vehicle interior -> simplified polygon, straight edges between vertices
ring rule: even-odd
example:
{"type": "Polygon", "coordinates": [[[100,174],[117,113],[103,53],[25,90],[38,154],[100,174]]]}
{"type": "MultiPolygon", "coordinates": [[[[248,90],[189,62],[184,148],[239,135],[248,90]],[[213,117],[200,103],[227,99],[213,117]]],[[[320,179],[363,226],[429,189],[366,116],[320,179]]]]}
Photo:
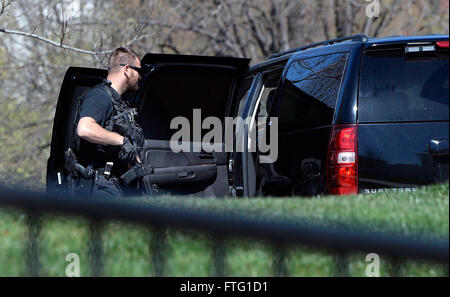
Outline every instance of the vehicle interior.
{"type": "Polygon", "coordinates": [[[279,174],[275,168],[276,160],[268,160],[269,153],[262,153],[258,142],[265,141],[265,144],[270,145],[270,121],[268,118],[271,107],[279,89],[283,67],[264,73],[260,86],[252,99],[252,105],[245,117],[250,117],[247,146],[248,150],[246,161],[246,168],[247,174],[244,174],[244,179],[243,183],[246,190],[245,194],[250,197],[271,195],[284,196],[290,195],[290,191],[292,184],[291,180],[286,176],[279,174]]]}
{"type": "MultiPolygon", "coordinates": [[[[199,140],[192,139],[184,140],[190,148],[188,152],[174,152],[171,148],[172,137],[177,129],[171,129],[171,120],[177,117],[182,117],[188,120],[190,133],[195,123],[193,116],[193,109],[201,109],[201,120],[211,116],[219,118],[224,118],[228,100],[230,85],[234,83],[231,71],[227,73],[222,69],[215,70],[210,67],[196,66],[194,77],[191,67],[168,65],[161,67],[152,73],[145,85],[140,102],[139,111],[140,116],[139,121],[142,127],[146,141],[145,152],[145,163],[155,168],[154,182],[162,189],[171,194],[195,194],[195,196],[222,197],[228,192],[227,154],[223,152],[207,152],[202,149],[201,144],[202,139],[207,130],[203,130],[199,140]]],[[[192,132],[189,136],[194,137],[192,132]]]]}

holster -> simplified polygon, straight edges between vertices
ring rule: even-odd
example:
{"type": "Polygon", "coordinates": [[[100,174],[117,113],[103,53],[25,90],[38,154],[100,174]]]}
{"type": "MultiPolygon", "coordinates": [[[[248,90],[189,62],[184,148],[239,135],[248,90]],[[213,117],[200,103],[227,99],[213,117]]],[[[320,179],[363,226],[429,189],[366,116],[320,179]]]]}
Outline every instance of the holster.
{"type": "Polygon", "coordinates": [[[65,168],[68,173],[67,179],[68,191],[71,196],[77,196],[90,195],[95,181],[95,171],[92,166],[85,167],[78,163],[77,157],[71,148],[68,148],[65,153],[65,168]]]}

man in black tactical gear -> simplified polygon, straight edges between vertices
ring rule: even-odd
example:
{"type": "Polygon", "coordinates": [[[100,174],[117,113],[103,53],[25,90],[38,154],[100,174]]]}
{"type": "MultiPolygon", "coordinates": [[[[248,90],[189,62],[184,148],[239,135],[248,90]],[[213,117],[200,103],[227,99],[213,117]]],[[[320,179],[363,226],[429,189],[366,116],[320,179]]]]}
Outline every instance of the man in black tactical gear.
{"type": "Polygon", "coordinates": [[[96,196],[118,197],[125,195],[118,179],[121,175],[137,163],[141,163],[138,150],[143,148],[143,140],[142,131],[135,121],[136,111],[129,108],[127,102],[120,97],[127,91],[137,91],[139,82],[141,78],[141,63],[138,55],[129,49],[125,48],[117,48],[109,59],[109,67],[107,79],[102,84],[98,85],[86,94],[80,110],[78,124],[76,130],[80,138],[78,160],[81,164],[95,172],[93,186],[91,193],[96,196]]]}

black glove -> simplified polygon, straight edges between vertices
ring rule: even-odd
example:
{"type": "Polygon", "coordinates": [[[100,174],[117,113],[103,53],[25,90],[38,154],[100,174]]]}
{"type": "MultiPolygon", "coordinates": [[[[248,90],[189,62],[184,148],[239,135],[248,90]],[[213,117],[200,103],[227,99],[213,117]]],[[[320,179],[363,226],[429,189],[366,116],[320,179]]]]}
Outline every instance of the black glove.
{"type": "Polygon", "coordinates": [[[137,161],[136,160],[137,152],[135,147],[130,141],[127,137],[124,137],[123,142],[123,144],[120,149],[119,154],[119,160],[133,164],[137,161]]]}

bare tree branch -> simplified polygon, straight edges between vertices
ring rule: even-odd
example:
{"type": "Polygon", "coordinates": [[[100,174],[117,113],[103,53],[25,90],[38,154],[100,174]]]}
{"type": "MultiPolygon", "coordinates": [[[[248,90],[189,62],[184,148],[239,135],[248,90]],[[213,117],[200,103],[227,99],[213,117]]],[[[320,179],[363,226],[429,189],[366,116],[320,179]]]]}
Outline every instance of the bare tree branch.
{"type": "Polygon", "coordinates": [[[4,13],[5,9],[9,6],[15,1],[13,0],[1,0],[0,4],[1,2],[0,16],[4,13]]]}
{"type": "MultiPolygon", "coordinates": [[[[72,51],[96,56],[97,55],[107,55],[113,53],[114,49],[103,51],[90,51],[62,44],[63,38],[65,36],[61,36],[61,39],[60,43],[51,40],[41,36],[31,33],[19,31],[9,30],[8,29],[0,28],[0,33],[10,34],[15,35],[24,36],[30,38],[36,39],[57,47],[72,51]]],[[[150,34],[142,35],[140,37],[138,33],[132,40],[123,45],[125,46],[129,46],[137,41],[141,40],[146,37],[150,37],[150,34]]]]}

